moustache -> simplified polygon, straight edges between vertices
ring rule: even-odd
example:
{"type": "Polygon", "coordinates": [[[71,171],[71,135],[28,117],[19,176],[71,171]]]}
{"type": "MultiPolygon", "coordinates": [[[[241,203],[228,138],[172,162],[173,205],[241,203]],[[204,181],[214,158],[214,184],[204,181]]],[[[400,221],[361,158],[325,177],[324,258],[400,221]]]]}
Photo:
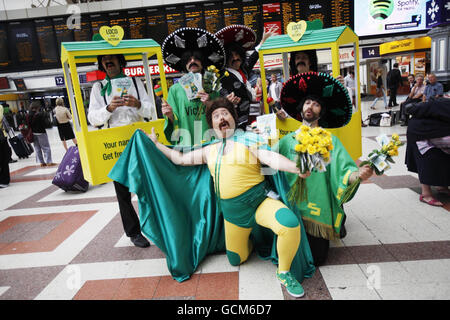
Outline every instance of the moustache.
{"type": "Polygon", "coordinates": [[[306,66],[305,62],[301,61],[297,63],[296,66],[297,67],[300,65],[306,67],[306,66]]]}
{"type": "Polygon", "coordinates": [[[188,68],[190,69],[192,66],[195,66],[199,68],[200,66],[196,63],[194,62],[190,64],[188,68]]]}
{"type": "Polygon", "coordinates": [[[230,127],[229,123],[227,122],[229,121],[224,120],[220,122],[219,125],[219,129],[223,129],[221,128],[227,126],[230,127]]]}

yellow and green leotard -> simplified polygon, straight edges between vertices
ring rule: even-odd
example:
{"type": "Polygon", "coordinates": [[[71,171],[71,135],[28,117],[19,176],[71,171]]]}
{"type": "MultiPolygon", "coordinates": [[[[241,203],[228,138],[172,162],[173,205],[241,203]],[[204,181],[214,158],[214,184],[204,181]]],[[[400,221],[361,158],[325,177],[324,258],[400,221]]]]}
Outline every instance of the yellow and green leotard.
{"type": "MultiPolygon", "coordinates": [[[[255,251],[261,259],[268,260],[279,265],[280,272],[289,268],[292,251],[297,250],[290,266],[290,271],[299,282],[313,275],[315,268],[301,217],[295,206],[291,207],[295,217],[290,214],[284,205],[277,201],[268,199],[266,189],[271,189],[278,193],[282,202],[290,206],[286,195],[289,188],[284,175],[280,172],[262,177],[260,170],[261,166],[247,149],[244,153],[238,152],[243,147],[236,144],[235,154],[252,165],[238,166],[238,170],[243,169],[254,178],[245,177],[245,182],[243,172],[229,169],[227,163],[217,171],[219,180],[214,178],[215,168],[210,171],[208,165],[191,166],[181,166],[173,164],[142,131],[137,130],[130,140],[114,167],[109,174],[110,178],[125,185],[138,196],[140,222],[142,231],[165,255],[167,266],[173,278],[180,282],[189,279],[207,255],[228,250],[228,256],[233,264],[243,263],[249,254],[248,231],[252,228],[251,237],[255,251]],[[222,201],[218,202],[213,179],[219,182],[222,201]],[[302,240],[297,249],[298,237],[302,240]],[[290,233],[299,227],[299,232],[290,233]],[[225,232],[227,236],[227,245],[225,245],[225,232]],[[270,226],[273,231],[262,226],[270,226]],[[227,189],[226,184],[234,186],[227,189]],[[226,215],[225,221],[221,211],[226,215]]],[[[261,139],[257,135],[246,133],[239,136],[235,135],[234,140],[244,145],[251,146],[259,143],[261,139]]],[[[230,154],[220,158],[229,159],[235,157],[230,154]]],[[[210,151],[216,153],[221,148],[210,151]]]]}
{"type": "Polygon", "coordinates": [[[268,191],[264,176],[261,173],[261,162],[252,154],[247,146],[235,140],[232,152],[223,156],[223,150],[225,143],[211,145],[208,163],[208,167],[213,177],[216,192],[225,221],[225,241],[227,257],[232,265],[238,265],[246,261],[252,250],[252,244],[249,238],[253,227],[257,224],[272,230],[278,236],[277,243],[277,250],[279,258],[279,271],[289,271],[294,257],[300,244],[300,226],[297,216],[285,205],[280,201],[267,197],[268,191]]]}

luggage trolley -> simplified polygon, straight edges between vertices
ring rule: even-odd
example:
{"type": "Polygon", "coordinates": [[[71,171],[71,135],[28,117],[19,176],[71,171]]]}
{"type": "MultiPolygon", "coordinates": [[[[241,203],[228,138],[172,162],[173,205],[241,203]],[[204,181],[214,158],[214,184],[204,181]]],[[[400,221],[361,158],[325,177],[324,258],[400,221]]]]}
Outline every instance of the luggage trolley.
{"type": "Polygon", "coordinates": [[[75,133],[77,140],[83,170],[84,178],[93,185],[101,184],[112,180],[106,176],[112,168],[136,129],[142,129],[150,133],[153,126],[162,143],[169,144],[163,132],[164,119],[157,119],[156,107],[152,111],[150,122],[137,122],[126,126],[100,129],[89,129],[86,118],[86,112],[84,108],[77,69],[77,64],[97,62],[97,55],[104,55],[123,54],[126,60],[142,60],[145,73],[147,92],[151,98],[155,102],[152,82],[149,70],[149,58],[156,55],[160,72],[161,84],[164,99],[167,97],[167,87],[161,49],[158,43],[151,39],[141,39],[137,40],[123,40],[115,46],[104,40],[96,41],[62,42],[61,60],[73,119],[75,133]]]}
{"type": "MultiPolygon", "coordinates": [[[[356,88],[355,99],[355,106],[351,121],[345,127],[334,129],[329,129],[332,133],[336,135],[344,145],[346,149],[354,160],[360,157],[362,153],[361,136],[361,114],[359,60],[359,40],[357,35],[347,26],[338,27],[314,30],[306,30],[300,40],[296,42],[288,35],[279,35],[268,38],[264,43],[259,50],[260,71],[261,75],[265,113],[269,113],[269,107],[267,103],[267,88],[266,77],[264,67],[264,55],[282,53],[283,55],[283,67],[284,79],[289,79],[288,52],[316,49],[331,49],[332,67],[333,76],[337,77],[340,73],[339,50],[340,46],[353,45],[354,59],[354,67],[356,88]]],[[[280,138],[298,129],[300,123],[295,119],[290,118],[283,120],[277,119],[277,127],[280,138]]]]}

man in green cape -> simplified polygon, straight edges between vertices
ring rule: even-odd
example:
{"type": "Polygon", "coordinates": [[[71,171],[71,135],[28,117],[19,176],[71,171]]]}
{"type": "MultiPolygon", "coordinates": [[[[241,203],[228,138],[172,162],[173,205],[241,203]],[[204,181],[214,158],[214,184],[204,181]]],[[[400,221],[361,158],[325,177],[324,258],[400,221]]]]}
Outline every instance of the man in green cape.
{"type": "MultiPolygon", "coordinates": [[[[332,142],[333,148],[330,153],[331,161],[326,167],[326,172],[312,172],[310,177],[306,179],[307,193],[307,201],[301,202],[299,208],[305,226],[315,265],[318,266],[324,263],[328,255],[329,241],[345,237],[345,230],[343,226],[346,217],[341,202],[341,194],[359,177],[362,181],[366,180],[373,174],[373,170],[367,164],[359,169],[338,138],[332,134],[332,142]]],[[[284,85],[281,94],[281,103],[285,111],[291,115],[300,115],[304,125],[309,127],[338,128],[344,126],[351,120],[352,112],[352,104],[347,91],[338,80],[324,73],[308,72],[291,77],[284,85]]],[[[283,137],[275,148],[281,154],[292,160],[296,160],[297,154],[294,149],[297,143],[295,137],[299,130],[283,137]]],[[[286,174],[289,185],[293,186],[297,177],[287,172],[286,174]]],[[[358,188],[356,187],[347,201],[353,197],[358,188]]]]}
{"type": "Polygon", "coordinates": [[[226,250],[229,262],[233,265],[238,265],[246,261],[254,246],[260,257],[278,264],[277,278],[285,286],[288,293],[295,297],[302,297],[304,293],[301,283],[305,277],[311,277],[315,270],[303,225],[296,207],[288,208],[286,196],[288,186],[282,173],[264,177],[261,172],[263,164],[277,170],[284,170],[306,178],[309,173],[301,174],[293,161],[271,151],[258,135],[235,130],[237,117],[234,106],[225,98],[217,98],[208,109],[206,116],[209,124],[220,139],[183,153],[159,143],[154,132],[147,138],[141,130],[135,133],[108,177],[127,185],[138,195],[142,231],[165,253],[169,270],[176,280],[181,281],[188,279],[208,253],[226,250]],[[275,196],[275,192],[279,194],[280,200],[275,196]]]}

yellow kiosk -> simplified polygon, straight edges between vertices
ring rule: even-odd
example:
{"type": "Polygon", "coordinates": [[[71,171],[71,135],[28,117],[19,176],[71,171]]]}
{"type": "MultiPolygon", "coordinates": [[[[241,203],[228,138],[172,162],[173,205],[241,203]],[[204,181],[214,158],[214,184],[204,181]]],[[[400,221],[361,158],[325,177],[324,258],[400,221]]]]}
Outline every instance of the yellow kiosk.
{"type": "MultiPolygon", "coordinates": [[[[295,29],[299,30],[303,28],[303,31],[291,33],[284,35],[272,36],[266,40],[259,50],[260,69],[263,89],[263,98],[265,109],[265,114],[269,113],[269,107],[267,103],[267,89],[266,76],[264,68],[264,55],[283,53],[283,65],[284,79],[289,79],[288,57],[288,53],[298,51],[317,49],[331,49],[332,63],[332,70],[334,78],[340,75],[339,48],[342,46],[352,45],[354,53],[354,65],[356,89],[355,98],[355,103],[356,107],[351,120],[345,127],[329,130],[338,137],[354,160],[360,157],[362,153],[361,136],[361,118],[359,77],[359,40],[357,35],[347,26],[305,31],[306,27],[302,27],[300,23],[292,23],[295,29]]],[[[297,120],[290,118],[282,121],[277,118],[277,127],[280,138],[289,133],[297,130],[300,124],[297,120]]]]}
{"type": "Polygon", "coordinates": [[[155,128],[161,142],[168,143],[163,132],[164,119],[157,120],[156,109],[152,110],[152,119],[148,122],[139,122],[120,127],[89,130],[86,118],[86,112],[84,108],[77,70],[77,64],[93,63],[97,61],[97,55],[104,55],[123,54],[127,61],[136,60],[142,60],[145,73],[146,86],[148,95],[155,102],[152,82],[149,70],[149,58],[156,55],[159,67],[163,97],[167,98],[167,88],[161,49],[158,43],[151,39],[112,41],[108,40],[75,42],[62,42],[61,58],[68,95],[73,118],[74,130],[77,139],[84,177],[88,181],[93,185],[101,184],[112,180],[106,176],[112,168],[136,129],[143,129],[147,132],[151,132],[151,127],[155,128]]]}

